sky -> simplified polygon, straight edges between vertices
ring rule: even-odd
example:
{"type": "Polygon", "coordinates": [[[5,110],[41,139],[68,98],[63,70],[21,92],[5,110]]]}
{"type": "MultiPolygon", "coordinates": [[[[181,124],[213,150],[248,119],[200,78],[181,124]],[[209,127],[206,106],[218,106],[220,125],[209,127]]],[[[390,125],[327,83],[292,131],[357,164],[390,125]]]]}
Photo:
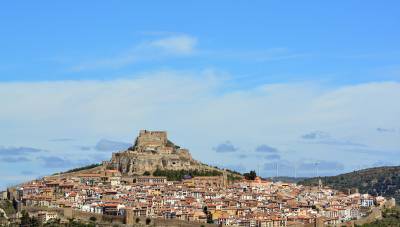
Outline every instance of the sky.
{"type": "Polygon", "coordinates": [[[145,1],[141,3],[130,1],[50,1],[4,2],[0,4],[0,188],[56,172],[110,159],[111,154],[132,144],[140,129],[168,131],[169,138],[177,144],[190,150],[193,157],[205,163],[242,172],[255,170],[262,176],[302,176],[333,175],[368,167],[400,164],[400,18],[398,1],[311,1],[145,1]]]}

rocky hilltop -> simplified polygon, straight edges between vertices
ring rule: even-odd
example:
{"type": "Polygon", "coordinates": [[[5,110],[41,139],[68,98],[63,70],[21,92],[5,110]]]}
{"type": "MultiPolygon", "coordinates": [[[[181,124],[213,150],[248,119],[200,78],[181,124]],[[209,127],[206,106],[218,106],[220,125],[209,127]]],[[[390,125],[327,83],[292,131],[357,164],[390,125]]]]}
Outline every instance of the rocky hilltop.
{"type": "Polygon", "coordinates": [[[106,164],[108,168],[119,170],[122,174],[129,175],[141,175],[147,171],[151,173],[158,169],[163,170],[187,170],[194,169],[203,170],[214,169],[193,159],[188,150],[179,147],[169,140],[165,131],[153,131],[141,130],[132,147],[124,151],[113,153],[111,160],[106,164]]]}

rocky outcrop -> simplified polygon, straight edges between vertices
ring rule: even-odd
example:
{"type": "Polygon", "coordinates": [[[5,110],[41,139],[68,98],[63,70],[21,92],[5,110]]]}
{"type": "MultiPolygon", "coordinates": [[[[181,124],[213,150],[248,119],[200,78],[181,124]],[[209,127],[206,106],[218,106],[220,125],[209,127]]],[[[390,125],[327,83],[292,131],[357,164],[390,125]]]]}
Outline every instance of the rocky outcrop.
{"type": "Polygon", "coordinates": [[[113,153],[112,158],[108,164],[107,164],[109,168],[117,169],[122,173],[128,175],[140,175],[147,171],[151,173],[157,169],[180,170],[199,169],[199,170],[211,168],[193,159],[191,155],[187,149],[183,149],[168,140],[166,131],[153,131],[141,130],[132,147],[125,151],[113,153]]]}

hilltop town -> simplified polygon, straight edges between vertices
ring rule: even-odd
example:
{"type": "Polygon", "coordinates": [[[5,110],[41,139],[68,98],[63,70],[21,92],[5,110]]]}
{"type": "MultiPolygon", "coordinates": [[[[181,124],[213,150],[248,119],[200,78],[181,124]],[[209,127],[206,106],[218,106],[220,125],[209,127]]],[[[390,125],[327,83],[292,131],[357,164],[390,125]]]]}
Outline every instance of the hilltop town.
{"type": "MultiPolygon", "coordinates": [[[[360,224],[381,218],[381,208],[395,206],[394,199],[357,193],[346,193],[324,186],[320,180],[318,186],[305,186],[292,183],[266,181],[258,177],[245,178],[237,173],[208,166],[193,159],[187,149],[183,149],[168,140],[166,132],[157,132],[142,130],[131,148],[113,154],[111,160],[93,168],[45,177],[10,188],[0,196],[13,202],[18,211],[26,210],[30,216],[35,218],[41,223],[57,222],[58,225],[67,225],[73,220],[80,220],[88,222],[96,222],[105,225],[120,225],[191,226],[221,225],[274,227],[279,226],[322,226],[327,225],[360,224]]],[[[21,220],[21,212],[12,217],[8,217],[4,224],[17,223],[21,220]]]]}

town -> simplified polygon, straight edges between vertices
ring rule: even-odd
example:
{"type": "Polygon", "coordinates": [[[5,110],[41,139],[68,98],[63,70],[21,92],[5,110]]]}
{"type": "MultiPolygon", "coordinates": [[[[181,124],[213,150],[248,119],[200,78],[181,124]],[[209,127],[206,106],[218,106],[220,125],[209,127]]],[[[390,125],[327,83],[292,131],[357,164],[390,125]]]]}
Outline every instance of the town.
{"type": "Polygon", "coordinates": [[[115,170],[107,170],[102,174],[82,174],[75,176],[52,179],[45,178],[24,184],[14,190],[9,189],[8,196],[16,201],[21,209],[29,207],[44,208],[55,208],[53,209],[37,209],[35,213],[43,223],[59,217],[66,222],[68,217],[73,217],[63,214],[59,215],[56,211],[61,209],[68,212],[72,215],[73,211],[88,216],[102,215],[110,217],[115,217],[113,221],[129,224],[135,223],[135,217],[144,217],[181,220],[193,223],[212,223],[224,225],[249,226],[297,226],[314,223],[331,224],[338,224],[362,218],[378,207],[387,205],[391,202],[380,196],[376,197],[366,194],[345,194],[320,185],[316,187],[307,187],[290,183],[264,181],[258,177],[254,180],[248,180],[244,179],[228,184],[226,176],[192,177],[179,181],[167,181],[167,177],[139,176],[135,178],[135,183],[129,183],[122,177],[120,172],[115,170]]]}
{"type": "Polygon", "coordinates": [[[169,141],[166,132],[141,130],[132,147],[113,154],[112,159],[101,164],[63,173],[58,173],[9,188],[6,192],[1,193],[3,199],[11,200],[18,211],[27,211],[29,215],[37,218],[42,224],[57,219],[63,224],[72,219],[92,220],[131,225],[145,220],[146,224],[162,222],[164,226],[223,225],[269,227],[294,226],[313,226],[336,225],[379,218],[381,208],[394,207],[396,202],[392,199],[349,191],[344,192],[325,187],[320,180],[317,186],[306,186],[290,183],[262,179],[253,171],[243,175],[234,171],[208,166],[193,159],[187,149],[183,149],[169,141]],[[166,225],[167,221],[172,221],[170,225],[166,225]]]}

